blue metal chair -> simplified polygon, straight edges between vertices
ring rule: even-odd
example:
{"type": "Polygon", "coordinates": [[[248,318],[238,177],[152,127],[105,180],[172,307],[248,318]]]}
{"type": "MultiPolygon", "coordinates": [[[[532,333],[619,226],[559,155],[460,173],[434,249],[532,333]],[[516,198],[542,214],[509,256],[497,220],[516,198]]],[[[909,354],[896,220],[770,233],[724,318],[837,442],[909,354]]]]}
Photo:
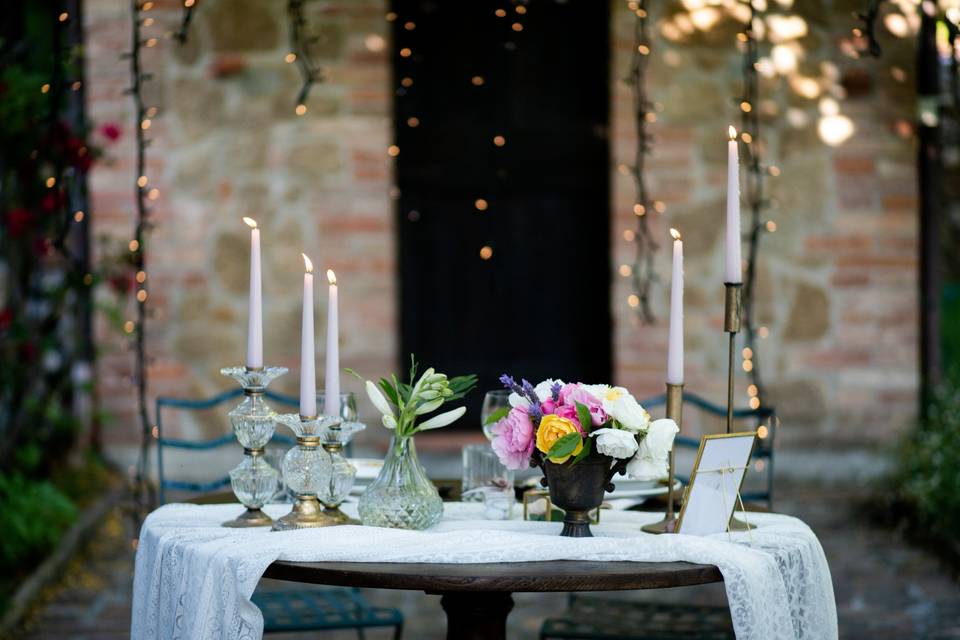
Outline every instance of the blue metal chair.
{"type": "MultiPolygon", "coordinates": [[[[257,590],[251,598],[262,612],[264,619],[264,632],[317,631],[355,629],[360,640],[364,639],[364,629],[393,627],[395,640],[401,639],[404,618],[398,609],[371,606],[363,597],[359,589],[346,588],[257,590]]],[[[211,409],[243,394],[242,389],[233,389],[207,399],[157,398],[155,410],[157,428],[156,441],[160,504],[165,504],[168,490],[200,494],[209,493],[230,485],[229,475],[203,482],[171,479],[166,476],[164,464],[164,448],[194,451],[210,451],[223,446],[236,445],[235,436],[231,433],[220,437],[199,441],[164,437],[163,415],[165,410],[197,411],[211,409]]],[[[298,407],[299,399],[267,390],[267,398],[282,406],[298,407]]],[[[284,434],[275,434],[271,442],[294,446],[294,439],[284,434]]]]}

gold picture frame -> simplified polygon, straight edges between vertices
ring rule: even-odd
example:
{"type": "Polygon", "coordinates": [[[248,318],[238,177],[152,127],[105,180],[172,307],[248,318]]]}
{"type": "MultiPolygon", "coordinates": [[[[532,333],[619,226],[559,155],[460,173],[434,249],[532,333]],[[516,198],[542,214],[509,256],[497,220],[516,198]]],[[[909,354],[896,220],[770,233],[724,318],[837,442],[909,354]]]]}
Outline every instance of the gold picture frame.
{"type": "MultiPolygon", "coordinates": [[[[685,488],[683,503],[677,523],[676,533],[682,533],[683,522],[690,503],[690,497],[695,487],[697,474],[700,467],[705,449],[710,441],[734,438],[751,438],[751,445],[745,464],[744,470],[737,488],[737,496],[739,496],[756,446],[758,431],[738,432],[726,434],[713,434],[702,436],[688,484],[685,488]]],[[[729,531],[729,520],[733,518],[733,514],[736,509],[736,499],[731,504],[727,527],[729,531]]]]}

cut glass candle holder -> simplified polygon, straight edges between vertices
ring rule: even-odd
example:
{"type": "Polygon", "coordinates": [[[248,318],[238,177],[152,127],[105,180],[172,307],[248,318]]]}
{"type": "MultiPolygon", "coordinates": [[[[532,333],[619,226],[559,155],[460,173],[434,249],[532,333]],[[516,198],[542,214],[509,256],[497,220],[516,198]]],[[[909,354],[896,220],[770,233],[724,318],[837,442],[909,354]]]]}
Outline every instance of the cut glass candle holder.
{"type": "Polygon", "coordinates": [[[244,399],[228,415],[235,435],[244,449],[244,457],[240,464],[230,472],[231,486],[238,500],[247,509],[235,519],[222,523],[227,527],[271,526],[273,520],[262,511],[262,507],[276,491],[280,475],[264,458],[264,451],[274,432],[276,414],[265,401],[264,395],[269,382],[289,371],[283,367],[264,367],[256,370],[243,367],[221,368],[221,374],[235,379],[244,389],[244,399]]]}

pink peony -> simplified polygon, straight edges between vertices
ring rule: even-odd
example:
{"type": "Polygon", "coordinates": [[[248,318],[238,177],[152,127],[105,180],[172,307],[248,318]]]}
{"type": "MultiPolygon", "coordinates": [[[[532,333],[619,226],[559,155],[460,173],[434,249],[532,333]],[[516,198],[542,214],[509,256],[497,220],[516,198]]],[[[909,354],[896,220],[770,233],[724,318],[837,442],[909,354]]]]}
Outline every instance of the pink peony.
{"type": "Polygon", "coordinates": [[[522,469],[527,467],[535,446],[535,428],[528,414],[526,407],[515,407],[502,419],[496,424],[492,430],[495,436],[492,442],[492,446],[500,461],[509,469],[522,469]]]}
{"type": "Polygon", "coordinates": [[[561,389],[559,397],[561,404],[573,408],[575,413],[576,403],[584,404],[589,410],[591,415],[591,424],[595,427],[602,425],[608,421],[609,417],[603,408],[601,402],[584,388],[578,384],[567,384],[561,389]]]}

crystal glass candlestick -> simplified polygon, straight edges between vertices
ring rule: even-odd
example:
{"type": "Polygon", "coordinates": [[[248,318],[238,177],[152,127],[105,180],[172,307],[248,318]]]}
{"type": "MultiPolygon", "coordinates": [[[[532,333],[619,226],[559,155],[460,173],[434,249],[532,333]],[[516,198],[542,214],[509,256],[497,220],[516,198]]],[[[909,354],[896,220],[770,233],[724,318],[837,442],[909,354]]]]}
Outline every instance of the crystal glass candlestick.
{"type": "Polygon", "coordinates": [[[296,496],[296,500],[290,513],[274,522],[272,530],[286,530],[330,526],[338,523],[323,514],[317,497],[318,493],[331,476],[332,466],[330,455],[320,447],[322,433],[334,425],[340,425],[340,419],[336,417],[307,417],[296,414],[284,414],[276,416],[276,422],[284,425],[292,430],[297,439],[297,444],[286,453],[282,465],[284,482],[296,496]]]}
{"type": "Polygon", "coordinates": [[[354,484],[356,473],[356,469],[343,454],[343,449],[356,433],[365,429],[366,425],[358,422],[341,422],[324,429],[321,438],[322,447],[330,455],[331,469],[329,480],[323,483],[318,493],[318,499],[324,507],[324,515],[332,519],[338,524],[361,524],[358,520],[352,519],[341,511],[339,507],[349,494],[354,484]]]}
{"type": "Polygon", "coordinates": [[[236,527],[264,526],[272,524],[272,519],[261,510],[266,501],[275,493],[279,477],[278,471],[269,465],[263,456],[265,447],[273,435],[275,424],[275,413],[265,402],[264,395],[268,384],[277,377],[286,373],[288,369],[281,367],[265,367],[257,369],[242,367],[221,368],[221,374],[236,379],[244,389],[244,399],[228,415],[236,437],[244,449],[244,460],[230,472],[231,485],[238,500],[246,507],[246,511],[234,520],[223,523],[225,527],[236,527]]]}

